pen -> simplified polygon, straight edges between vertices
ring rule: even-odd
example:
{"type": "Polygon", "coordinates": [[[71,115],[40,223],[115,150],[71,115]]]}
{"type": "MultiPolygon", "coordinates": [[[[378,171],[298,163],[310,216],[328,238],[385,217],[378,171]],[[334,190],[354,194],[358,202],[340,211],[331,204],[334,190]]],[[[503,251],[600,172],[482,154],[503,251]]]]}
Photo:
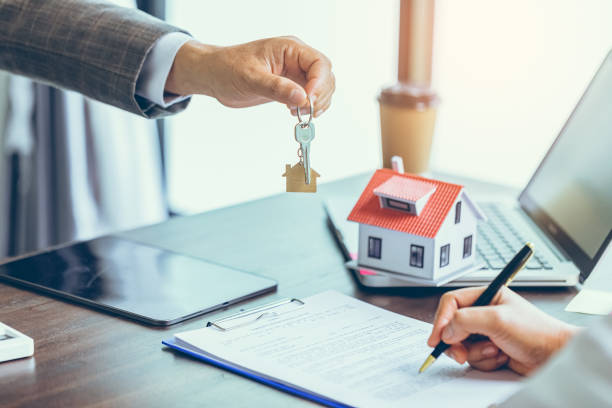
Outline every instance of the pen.
{"type": "MultiPolygon", "coordinates": [[[[484,292],[480,295],[472,306],[484,306],[489,305],[492,300],[502,286],[507,286],[515,276],[525,265],[533,253],[533,243],[527,242],[524,246],[512,259],[489,285],[484,292]]],[[[423,372],[444,352],[451,346],[441,340],[432,352],[427,358],[419,370],[419,374],[423,372]]]]}

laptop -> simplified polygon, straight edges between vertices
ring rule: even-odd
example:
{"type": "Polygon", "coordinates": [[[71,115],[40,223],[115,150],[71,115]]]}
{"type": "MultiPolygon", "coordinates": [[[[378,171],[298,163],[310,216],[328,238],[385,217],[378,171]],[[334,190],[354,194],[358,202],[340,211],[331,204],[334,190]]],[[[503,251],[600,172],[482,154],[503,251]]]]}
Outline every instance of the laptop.
{"type": "MultiPolygon", "coordinates": [[[[535,254],[513,281],[512,286],[574,286],[588,277],[612,239],[612,118],[612,50],[607,56],[561,131],[518,198],[478,203],[487,215],[488,221],[479,223],[476,249],[478,261],[482,263],[482,268],[443,285],[455,287],[487,284],[494,278],[526,241],[535,243],[535,254]]],[[[345,198],[326,200],[325,207],[329,226],[346,260],[355,259],[358,243],[358,224],[345,220],[357,199],[345,198]]],[[[354,272],[364,287],[406,287],[418,285],[370,270],[361,269],[354,272]]]]}

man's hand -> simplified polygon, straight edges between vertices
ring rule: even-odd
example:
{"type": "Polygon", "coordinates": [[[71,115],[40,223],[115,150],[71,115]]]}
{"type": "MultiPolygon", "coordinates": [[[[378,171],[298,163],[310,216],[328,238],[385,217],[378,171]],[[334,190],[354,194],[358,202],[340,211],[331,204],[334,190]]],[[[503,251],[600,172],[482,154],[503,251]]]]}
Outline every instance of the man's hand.
{"type": "Polygon", "coordinates": [[[504,287],[496,296],[490,306],[478,307],[470,307],[485,288],[469,288],[448,292],[442,296],[434,321],[434,327],[428,341],[428,346],[435,347],[441,339],[452,347],[446,352],[460,364],[467,362],[475,368],[486,371],[495,370],[507,364],[509,368],[520,374],[526,375],[543,364],[573,336],[579,329],[556,319],[543,312],[514,292],[504,287]],[[479,334],[489,338],[475,342],[466,340],[470,334],[479,334]]]}
{"type": "Polygon", "coordinates": [[[304,114],[309,112],[306,94],[310,96],[314,104],[315,116],[321,115],[330,105],[332,95],[335,89],[335,78],[331,70],[331,63],[326,56],[294,37],[280,37],[260,40],[235,46],[219,47],[202,44],[196,41],[188,41],[178,52],[167,80],[165,90],[178,95],[203,94],[214,97],[228,107],[246,107],[274,101],[286,104],[295,115],[297,106],[303,107],[304,114]]]}

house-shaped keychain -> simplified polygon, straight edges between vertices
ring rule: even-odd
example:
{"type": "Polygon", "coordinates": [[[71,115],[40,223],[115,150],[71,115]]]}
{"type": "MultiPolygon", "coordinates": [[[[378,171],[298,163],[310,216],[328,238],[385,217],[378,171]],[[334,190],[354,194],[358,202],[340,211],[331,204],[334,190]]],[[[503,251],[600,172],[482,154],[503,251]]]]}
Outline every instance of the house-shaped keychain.
{"type": "Polygon", "coordinates": [[[305,171],[301,161],[292,166],[287,163],[285,172],[282,176],[286,178],[286,192],[300,192],[315,193],[317,190],[317,178],[321,176],[316,171],[311,168],[310,171],[311,176],[309,185],[305,183],[305,171]]]}
{"type": "Polygon", "coordinates": [[[475,246],[478,221],[486,218],[462,186],[441,181],[403,173],[403,166],[393,164],[397,170],[381,169],[376,171],[347,219],[359,223],[359,240],[358,259],[347,264],[354,268],[363,267],[423,286],[438,286],[479,268],[475,261],[475,246]]]}

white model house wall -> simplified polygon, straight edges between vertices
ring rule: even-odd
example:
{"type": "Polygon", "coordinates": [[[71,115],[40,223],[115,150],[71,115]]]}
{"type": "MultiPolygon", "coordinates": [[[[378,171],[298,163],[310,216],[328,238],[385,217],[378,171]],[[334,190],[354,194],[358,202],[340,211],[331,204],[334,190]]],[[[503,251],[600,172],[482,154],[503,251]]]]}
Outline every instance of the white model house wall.
{"type": "Polygon", "coordinates": [[[365,224],[359,224],[359,242],[358,261],[360,265],[385,270],[407,274],[428,279],[432,279],[433,275],[434,259],[434,240],[432,239],[365,224]],[[423,268],[410,266],[410,246],[413,244],[424,247],[423,264],[423,268]],[[381,245],[381,255],[380,259],[373,258],[369,257],[368,247],[369,237],[378,238],[382,240],[381,245]]]}
{"type": "Polygon", "coordinates": [[[455,201],[451,210],[439,230],[435,240],[434,269],[433,278],[436,279],[455,271],[475,262],[478,217],[465,198],[465,193],[461,192],[455,201]],[[441,247],[450,243],[450,253],[449,262],[447,266],[440,268],[440,255],[441,247]],[[472,234],[472,248],[470,257],[463,258],[463,248],[464,238],[472,234]],[[459,223],[455,225],[456,205],[458,201],[462,201],[461,208],[461,217],[459,223]]]}

